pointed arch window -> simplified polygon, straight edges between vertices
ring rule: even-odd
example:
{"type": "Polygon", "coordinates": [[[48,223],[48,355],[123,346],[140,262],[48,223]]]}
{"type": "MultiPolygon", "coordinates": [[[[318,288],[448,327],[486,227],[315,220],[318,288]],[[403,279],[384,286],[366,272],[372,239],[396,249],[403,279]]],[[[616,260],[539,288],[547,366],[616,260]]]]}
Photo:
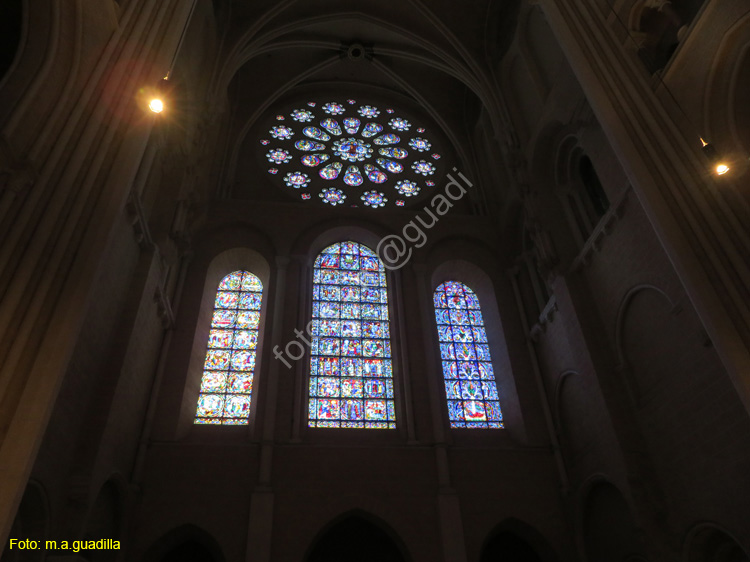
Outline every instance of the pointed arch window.
{"type": "Polygon", "coordinates": [[[309,386],[309,426],[320,428],[396,428],[396,423],[386,278],[384,265],[371,249],[359,243],[349,241],[331,245],[321,252],[314,263],[312,320],[311,325],[311,362],[309,386]]]}
{"type": "Polygon", "coordinates": [[[448,281],[438,286],[434,293],[434,303],[450,424],[452,428],[503,428],[502,416],[486,331],[478,298],[467,285],[454,281],[448,281]]]}
{"type": "Polygon", "coordinates": [[[216,296],[195,420],[195,424],[244,425],[248,423],[252,393],[260,319],[263,285],[258,277],[247,271],[235,271],[224,277],[219,284],[216,296]]]}

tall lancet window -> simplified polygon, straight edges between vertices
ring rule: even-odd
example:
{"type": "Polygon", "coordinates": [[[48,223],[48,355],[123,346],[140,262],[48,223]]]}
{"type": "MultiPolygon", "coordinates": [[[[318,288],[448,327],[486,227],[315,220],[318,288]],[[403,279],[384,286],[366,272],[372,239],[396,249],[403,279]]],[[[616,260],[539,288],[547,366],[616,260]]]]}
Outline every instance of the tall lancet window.
{"type": "Polygon", "coordinates": [[[309,386],[309,426],[320,428],[396,428],[386,275],[384,265],[373,251],[364,245],[350,241],[335,244],[323,250],[314,263],[313,302],[311,329],[311,366],[309,386]]]}
{"type": "Polygon", "coordinates": [[[460,282],[448,281],[438,286],[434,294],[434,302],[450,423],[452,428],[503,428],[502,417],[486,332],[478,298],[469,287],[460,282]]]}
{"type": "Polygon", "coordinates": [[[253,384],[259,328],[263,286],[259,278],[247,271],[235,271],[222,279],[217,291],[195,420],[196,424],[244,425],[248,423],[253,384]]]}

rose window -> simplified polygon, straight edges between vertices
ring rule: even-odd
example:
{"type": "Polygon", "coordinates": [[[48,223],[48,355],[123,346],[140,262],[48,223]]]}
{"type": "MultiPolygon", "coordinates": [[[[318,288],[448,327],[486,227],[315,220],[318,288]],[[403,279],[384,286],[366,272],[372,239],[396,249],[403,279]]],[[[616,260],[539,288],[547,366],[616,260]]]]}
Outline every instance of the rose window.
{"type": "Polygon", "coordinates": [[[408,199],[432,190],[440,173],[439,152],[430,153],[435,144],[424,127],[415,126],[409,119],[397,115],[394,109],[359,103],[352,98],[343,102],[326,100],[321,103],[313,101],[276,116],[275,123],[267,129],[269,137],[260,139],[265,159],[270,165],[268,172],[281,180],[289,192],[298,194],[305,201],[319,201],[334,206],[365,206],[370,208],[403,207],[408,199]]]}

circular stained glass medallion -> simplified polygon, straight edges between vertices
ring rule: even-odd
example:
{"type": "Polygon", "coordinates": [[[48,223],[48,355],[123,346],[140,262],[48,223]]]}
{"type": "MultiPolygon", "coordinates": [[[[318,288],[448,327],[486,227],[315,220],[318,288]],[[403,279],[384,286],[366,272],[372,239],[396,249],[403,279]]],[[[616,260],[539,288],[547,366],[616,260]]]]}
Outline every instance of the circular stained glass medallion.
{"type": "Polygon", "coordinates": [[[435,143],[424,127],[417,127],[410,118],[400,116],[396,110],[353,99],[304,101],[271,117],[272,121],[262,132],[275,140],[262,139],[260,144],[269,145],[264,159],[279,168],[268,168],[270,174],[279,176],[287,188],[318,191],[319,198],[310,197],[308,192],[303,193],[302,201],[317,200],[333,206],[341,206],[344,201],[362,201],[367,208],[402,207],[434,188],[435,182],[431,180],[439,175],[441,168],[436,161],[441,155],[429,152],[435,149],[435,143]],[[409,130],[415,130],[420,134],[416,136],[409,130]]]}

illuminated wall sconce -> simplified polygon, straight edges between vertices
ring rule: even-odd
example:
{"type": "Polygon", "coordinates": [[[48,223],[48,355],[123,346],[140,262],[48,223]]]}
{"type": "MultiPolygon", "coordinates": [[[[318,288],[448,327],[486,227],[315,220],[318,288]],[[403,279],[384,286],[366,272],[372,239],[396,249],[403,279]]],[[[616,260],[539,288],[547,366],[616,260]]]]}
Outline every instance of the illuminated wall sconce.
{"type": "Polygon", "coordinates": [[[153,95],[149,98],[148,107],[151,112],[158,114],[163,112],[166,106],[166,96],[169,77],[167,75],[160,81],[154,89],[153,95]]]}
{"type": "Polygon", "coordinates": [[[731,170],[727,162],[723,161],[720,155],[714,146],[701,138],[702,148],[703,152],[712,163],[714,167],[713,169],[716,174],[720,176],[724,175],[731,170]]]}

